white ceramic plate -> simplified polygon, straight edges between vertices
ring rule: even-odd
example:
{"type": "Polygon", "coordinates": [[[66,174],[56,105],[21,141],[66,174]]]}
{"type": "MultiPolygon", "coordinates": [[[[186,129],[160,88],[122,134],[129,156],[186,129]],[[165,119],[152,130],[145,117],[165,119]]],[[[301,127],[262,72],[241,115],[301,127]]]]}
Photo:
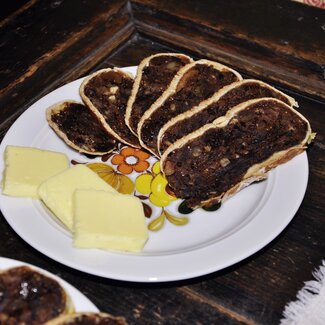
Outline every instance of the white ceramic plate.
{"type": "MultiPolygon", "coordinates": [[[[115,279],[140,282],[155,282],[170,281],[191,278],[217,271],[242,260],[256,252],[273,240],[288,224],[294,216],[302,201],[308,181],[308,162],[306,152],[270,172],[268,180],[248,187],[223,204],[219,210],[212,212],[198,210],[189,215],[190,223],[181,227],[168,223],[159,232],[150,232],[150,236],[143,252],[138,254],[118,253],[92,249],[85,250],[73,248],[71,236],[55,221],[39,202],[28,199],[21,199],[0,195],[0,204],[2,213],[15,232],[36,249],[55,260],[73,268],[92,274],[115,279]]],[[[4,138],[0,147],[1,158],[6,145],[30,146],[67,153],[70,159],[84,160],[85,158],[66,146],[48,126],[45,117],[46,108],[60,101],[68,99],[80,100],[78,90],[82,80],[77,80],[50,93],[31,106],[13,125],[4,138]]],[[[177,206],[180,202],[175,202],[168,209],[177,216],[177,206]]],[[[124,68],[134,74],[135,67],[124,68]]],[[[0,170],[3,170],[3,159],[0,160],[0,170]]]]}
{"type": "Polygon", "coordinates": [[[62,287],[66,290],[72,301],[75,308],[76,312],[97,312],[99,311],[95,305],[77,289],[65,281],[53,274],[40,268],[33,265],[16,260],[11,259],[2,257],[0,257],[0,271],[6,269],[14,267],[23,266],[29,266],[45,275],[54,279],[59,282],[62,287]]]}

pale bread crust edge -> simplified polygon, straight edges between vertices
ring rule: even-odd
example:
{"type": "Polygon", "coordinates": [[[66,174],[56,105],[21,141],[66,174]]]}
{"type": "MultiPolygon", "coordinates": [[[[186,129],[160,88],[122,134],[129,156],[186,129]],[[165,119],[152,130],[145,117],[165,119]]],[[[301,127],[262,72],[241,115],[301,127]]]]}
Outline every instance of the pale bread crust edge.
{"type": "Polygon", "coordinates": [[[194,66],[200,64],[204,64],[209,65],[214,67],[218,70],[225,70],[233,72],[237,76],[238,80],[242,80],[242,76],[236,71],[227,66],[220,64],[220,63],[204,59],[195,61],[186,65],[178,71],[178,72],[172,80],[170,84],[163,93],[151,106],[145,113],[139,122],[137,132],[139,140],[141,145],[156,156],[158,155],[151,150],[151,149],[146,146],[141,137],[141,130],[145,120],[149,118],[155,111],[158,107],[162,106],[167,99],[173,94],[175,93],[178,84],[184,74],[190,69],[194,66]]]}
{"type": "Polygon", "coordinates": [[[181,120],[191,117],[207,108],[208,106],[217,101],[227,93],[235,88],[247,83],[251,83],[253,82],[261,85],[262,86],[280,94],[285,97],[289,101],[290,105],[294,107],[298,107],[298,104],[295,99],[289,96],[277,89],[261,81],[253,79],[243,79],[245,80],[240,80],[229,85],[225,86],[218,91],[211,97],[198,104],[198,105],[187,111],[178,115],[167,122],[159,131],[157,141],[158,145],[158,149],[160,156],[164,153],[160,150],[162,138],[165,132],[171,127],[181,120]]]}
{"type": "Polygon", "coordinates": [[[93,104],[90,100],[86,95],[84,91],[85,87],[92,78],[104,72],[106,72],[113,71],[121,74],[122,75],[130,78],[133,79],[133,75],[129,73],[121,70],[117,68],[105,68],[107,69],[103,69],[99,70],[85,78],[80,87],[79,90],[80,95],[84,103],[88,106],[98,119],[108,133],[112,135],[114,138],[120,142],[136,148],[140,148],[140,146],[136,146],[133,144],[124,139],[118,134],[114,131],[106,121],[104,117],[93,104]]]}
{"type": "Polygon", "coordinates": [[[307,130],[305,138],[297,145],[282,151],[277,152],[264,161],[249,168],[243,178],[243,180],[225,192],[218,196],[201,202],[201,205],[212,205],[221,201],[222,202],[253,182],[263,179],[267,177],[266,173],[271,169],[290,160],[297,155],[305,150],[307,145],[312,137],[312,133],[309,121],[300,113],[290,106],[274,98],[262,98],[258,99],[254,99],[240,104],[229,110],[225,116],[223,116],[193,132],[178,140],[167,149],[162,156],[160,161],[160,165],[164,174],[164,167],[166,159],[171,152],[186,145],[188,141],[200,136],[208,130],[212,128],[224,128],[229,122],[237,113],[251,105],[266,100],[272,100],[284,105],[291,110],[307,123],[307,130]]]}
{"type": "Polygon", "coordinates": [[[137,69],[136,78],[135,76],[134,82],[131,93],[127,105],[125,117],[125,122],[126,124],[134,135],[138,136],[136,131],[133,130],[130,125],[130,122],[132,118],[132,108],[138,92],[144,68],[148,66],[151,60],[152,59],[156,57],[163,56],[173,56],[185,58],[189,59],[192,63],[193,59],[186,55],[178,53],[157,53],[146,58],[141,61],[137,69]]]}
{"type": "Polygon", "coordinates": [[[112,149],[108,151],[102,152],[98,152],[88,151],[79,147],[69,140],[65,133],[62,132],[58,127],[51,119],[52,113],[57,113],[64,109],[65,108],[65,104],[69,103],[80,104],[84,105],[83,104],[79,102],[72,100],[65,100],[51,106],[46,110],[46,119],[49,125],[62,140],[70,147],[81,153],[83,153],[93,155],[103,155],[109,153],[113,151],[115,147],[112,147],[112,149]]]}

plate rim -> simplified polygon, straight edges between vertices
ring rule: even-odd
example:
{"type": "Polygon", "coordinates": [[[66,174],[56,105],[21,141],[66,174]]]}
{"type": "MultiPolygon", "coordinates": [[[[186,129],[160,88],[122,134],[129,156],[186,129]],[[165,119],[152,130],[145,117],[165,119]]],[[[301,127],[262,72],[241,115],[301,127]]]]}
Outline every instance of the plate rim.
{"type": "MultiPolygon", "coordinates": [[[[27,243],[45,255],[62,264],[81,271],[106,278],[124,281],[141,282],[163,282],[183,280],[205,275],[215,272],[235,264],[243,260],[252,255],[264,247],[277,237],[287,226],[294,217],[301,204],[307,188],[309,169],[307,155],[305,151],[292,160],[283,165],[279,166],[271,172],[275,178],[275,181],[279,181],[279,171],[283,166],[287,166],[298,164],[299,168],[303,168],[303,172],[300,171],[299,193],[290,211],[290,216],[286,216],[278,226],[274,228],[272,232],[264,238],[260,239],[257,245],[247,245],[246,251],[236,256],[233,256],[222,262],[211,263],[210,267],[202,269],[188,270],[183,274],[179,272],[173,273],[168,266],[166,269],[167,274],[159,274],[137,275],[118,273],[114,273],[97,271],[87,267],[78,265],[57,256],[51,252],[42,249],[39,245],[31,244],[32,241],[19,231],[12,220],[6,214],[6,208],[3,201],[5,200],[4,195],[0,194],[0,207],[4,217],[15,232],[27,243]]],[[[5,147],[14,131],[16,126],[22,122],[27,114],[34,110],[39,110],[38,106],[45,104],[49,97],[54,98],[61,93],[64,89],[78,85],[85,78],[80,78],[64,85],[54,90],[37,101],[26,110],[12,125],[5,135],[0,146],[0,152],[3,153],[5,147]]],[[[161,263],[166,262],[166,258],[174,260],[170,255],[163,256],[159,255],[155,256],[135,255],[127,255],[128,259],[134,264],[134,259],[139,258],[141,263],[145,261],[146,266],[149,256],[155,263],[159,258],[161,263]]],[[[251,221],[229,236],[233,239],[240,240],[240,235],[252,227],[251,221]]],[[[206,249],[215,247],[216,243],[195,250],[208,259],[206,249]]],[[[116,256],[125,256],[125,254],[118,254],[107,252],[113,262],[120,261],[116,256]]],[[[182,252],[175,255],[188,258],[188,254],[195,255],[191,249],[190,251],[182,252]]],[[[136,67],[126,67],[122,70],[133,72],[133,74],[136,67]]],[[[63,98],[59,100],[65,100],[69,98],[63,98]]],[[[52,104],[46,104],[46,108],[52,104]]]]}

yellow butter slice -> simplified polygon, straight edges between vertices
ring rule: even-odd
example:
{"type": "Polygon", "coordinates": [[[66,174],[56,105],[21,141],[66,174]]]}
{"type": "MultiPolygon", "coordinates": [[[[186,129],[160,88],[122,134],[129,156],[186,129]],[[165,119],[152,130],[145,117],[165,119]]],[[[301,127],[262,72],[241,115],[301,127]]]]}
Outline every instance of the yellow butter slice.
{"type": "Polygon", "coordinates": [[[148,233],[142,204],[140,200],[133,196],[110,192],[90,190],[76,190],[75,194],[74,237],[74,246],[80,248],[96,248],[122,251],[137,252],[142,250],[148,238],[148,233]]]}
{"type": "Polygon", "coordinates": [[[6,195],[20,197],[39,198],[38,191],[37,192],[39,185],[47,179],[69,168],[69,161],[66,155],[62,153],[27,147],[14,146],[10,145],[6,147],[4,154],[4,159],[5,167],[3,175],[3,189],[2,193],[6,195]]]}
{"type": "Polygon", "coordinates": [[[73,194],[78,189],[93,189],[115,192],[117,191],[102,179],[94,172],[84,165],[80,164],[72,167],[65,171],[47,180],[40,185],[38,192],[41,199],[45,204],[64,225],[71,231],[73,230],[73,194]]]}

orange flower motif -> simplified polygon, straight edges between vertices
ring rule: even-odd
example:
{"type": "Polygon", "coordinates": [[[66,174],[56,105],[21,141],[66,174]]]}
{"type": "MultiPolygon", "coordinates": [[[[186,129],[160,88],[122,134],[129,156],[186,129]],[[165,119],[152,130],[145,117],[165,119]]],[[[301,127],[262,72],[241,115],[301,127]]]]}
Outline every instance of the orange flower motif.
{"type": "Polygon", "coordinates": [[[124,174],[130,174],[133,170],[137,172],[142,172],[146,170],[150,165],[148,161],[146,161],[150,156],[149,154],[139,149],[135,149],[130,147],[124,147],[119,154],[115,154],[112,158],[111,163],[118,166],[118,171],[124,174]]]}

